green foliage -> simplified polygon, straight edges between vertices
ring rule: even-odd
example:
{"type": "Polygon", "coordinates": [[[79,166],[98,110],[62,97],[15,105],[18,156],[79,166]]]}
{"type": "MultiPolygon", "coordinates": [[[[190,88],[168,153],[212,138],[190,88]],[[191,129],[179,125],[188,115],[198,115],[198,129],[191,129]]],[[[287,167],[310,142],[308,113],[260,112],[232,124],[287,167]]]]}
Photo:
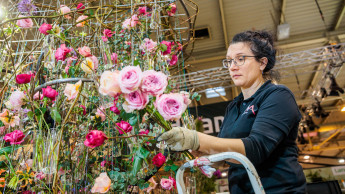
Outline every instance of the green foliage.
{"type": "Polygon", "coordinates": [[[50,112],[50,114],[53,120],[56,122],[60,123],[61,121],[61,116],[59,112],[57,107],[53,107],[50,112]]]}
{"type": "Polygon", "coordinates": [[[10,154],[16,150],[22,147],[23,146],[18,146],[12,147],[14,146],[10,146],[6,147],[0,148],[0,155],[10,154]]]}

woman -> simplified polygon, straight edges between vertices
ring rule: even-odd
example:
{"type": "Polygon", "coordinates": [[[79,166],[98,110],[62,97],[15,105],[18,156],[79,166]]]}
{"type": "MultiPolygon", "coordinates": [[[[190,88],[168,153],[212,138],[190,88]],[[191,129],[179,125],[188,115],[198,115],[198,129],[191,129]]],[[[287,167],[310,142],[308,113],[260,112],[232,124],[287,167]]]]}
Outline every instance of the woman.
{"type": "MultiPolygon", "coordinates": [[[[213,154],[223,152],[237,152],[246,156],[254,165],[260,177],[266,193],[306,193],[306,181],[301,167],[297,160],[298,154],[298,150],[296,142],[298,127],[301,116],[292,92],[287,87],[271,83],[271,73],[275,63],[275,57],[276,51],[273,46],[273,40],[271,35],[264,31],[247,31],[235,35],[228,49],[226,57],[222,64],[229,69],[230,75],[235,85],[240,87],[242,91],[227,107],[222,127],[219,136],[215,137],[180,127],[176,127],[169,131],[162,134],[158,140],[164,140],[172,150],[180,151],[190,149],[195,150],[209,154],[213,154]]],[[[240,164],[230,163],[229,174],[229,188],[231,194],[240,193],[254,193],[246,171],[240,164]]]]}

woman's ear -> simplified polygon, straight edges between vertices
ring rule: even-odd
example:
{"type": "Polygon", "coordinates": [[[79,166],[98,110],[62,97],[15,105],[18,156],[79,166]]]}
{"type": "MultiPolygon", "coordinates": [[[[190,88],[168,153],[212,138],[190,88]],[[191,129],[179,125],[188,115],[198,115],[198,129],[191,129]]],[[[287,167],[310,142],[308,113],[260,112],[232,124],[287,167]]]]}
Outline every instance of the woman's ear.
{"type": "Polygon", "coordinates": [[[263,71],[267,65],[268,61],[269,60],[265,57],[264,57],[260,59],[260,64],[261,62],[260,66],[260,70],[263,71]]]}

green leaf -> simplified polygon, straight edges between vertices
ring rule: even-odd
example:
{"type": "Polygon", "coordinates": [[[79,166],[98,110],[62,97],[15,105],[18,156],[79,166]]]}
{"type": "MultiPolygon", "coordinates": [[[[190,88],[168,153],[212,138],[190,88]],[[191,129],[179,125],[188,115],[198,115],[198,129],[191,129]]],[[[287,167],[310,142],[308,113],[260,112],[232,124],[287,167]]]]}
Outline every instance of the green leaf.
{"type": "Polygon", "coordinates": [[[33,119],[34,115],[35,114],[31,111],[30,110],[27,114],[27,116],[31,119],[33,119]]]}
{"type": "Polygon", "coordinates": [[[161,51],[163,52],[167,50],[167,46],[165,44],[161,44],[161,51]]]}
{"type": "Polygon", "coordinates": [[[173,164],[171,167],[171,171],[172,169],[175,173],[177,171],[179,167],[177,165],[173,164]]]}
{"type": "Polygon", "coordinates": [[[44,115],[45,111],[46,113],[47,108],[42,108],[42,107],[38,109],[35,109],[35,115],[38,116],[44,115]]]}
{"type": "Polygon", "coordinates": [[[150,152],[144,148],[142,147],[141,146],[138,152],[137,150],[136,156],[142,158],[142,159],[146,159],[150,152]]]}
{"type": "Polygon", "coordinates": [[[6,154],[10,154],[14,151],[22,147],[23,146],[20,146],[13,148],[13,146],[10,146],[6,147],[0,148],[0,155],[4,155],[6,152],[6,154]]]}
{"type": "Polygon", "coordinates": [[[136,66],[140,65],[138,58],[136,61],[135,59],[133,65],[136,66]]]}
{"type": "Polygon", "coordinates": [[[172,166],[168,166],[168,165],[164,167],[164,171],[166,172],[170,171],[171,167],[172,166]]]}
{"type": "Polygon", "coordinates": [[[173,161],[172,160],[168,160],[167,163],[169,165],[173,165],[173,161]]]}
{"type": "Polygon", "coordinates": [[[137,122],[137,116],[135,115],[131,117],[130,117],[128,122],[129,122],[130,125],[134,126],[137,122]]]}
{"type": "Polygon", "coordinates": [[[52,118],[55,122],[61,122],[61,116],[58,111],[57,108],[58,107],[53,107],[55,108],[52,108],[50,113],[52,118]]]}

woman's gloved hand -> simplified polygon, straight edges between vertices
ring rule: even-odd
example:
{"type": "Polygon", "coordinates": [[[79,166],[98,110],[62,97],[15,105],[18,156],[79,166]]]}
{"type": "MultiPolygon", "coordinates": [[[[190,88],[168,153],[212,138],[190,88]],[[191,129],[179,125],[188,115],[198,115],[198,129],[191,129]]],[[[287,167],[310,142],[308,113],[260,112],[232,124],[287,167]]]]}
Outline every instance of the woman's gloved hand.
{"type": "Polygon", "coordinates": [[[164,133],[156,140],[161,141],[165,141],[170,148],[175,151],[182,151],[190,149],[194,150],[198,150],[199,146],[199,138],[196,130],[191,130],[181,127],[173,127],[171,130],[164,133]]]}

